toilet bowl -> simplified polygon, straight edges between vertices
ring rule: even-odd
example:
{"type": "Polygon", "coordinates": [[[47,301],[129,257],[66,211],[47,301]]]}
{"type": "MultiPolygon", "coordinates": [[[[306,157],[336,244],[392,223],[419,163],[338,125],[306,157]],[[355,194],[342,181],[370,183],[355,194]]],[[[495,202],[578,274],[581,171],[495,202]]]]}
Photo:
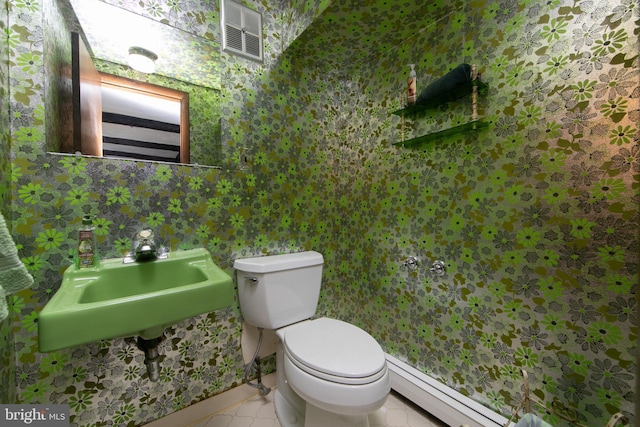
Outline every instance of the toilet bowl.
{"type": "Polygon", "coordinates": [[[368,334],[360,328],[339,320],[328,318],[319,319],[302,322],[276,331],[282,342],[284,353],[284,372],[291,388],[304,400],[323,410],[344,415],[365,415],[379,409],[384,403],[389,392],[389,375],[384,354],[378,343],[368,334]]]}
{"type": "Polygon", "coordinates": [[[239,259],[234,262],[237,275],[240,306],[245,321],[259,328],[275,330],[279,340],[276,351],[276,375],[275,410],[282,427],[369,427],[368,416],[383,406],[390,391],[390,381],[384,352],[376,340],[361,328],[340,320],[323,317],[313,319],[319,298],[323,257],[317,252],[309,251],[301,253],[239,259]]]}

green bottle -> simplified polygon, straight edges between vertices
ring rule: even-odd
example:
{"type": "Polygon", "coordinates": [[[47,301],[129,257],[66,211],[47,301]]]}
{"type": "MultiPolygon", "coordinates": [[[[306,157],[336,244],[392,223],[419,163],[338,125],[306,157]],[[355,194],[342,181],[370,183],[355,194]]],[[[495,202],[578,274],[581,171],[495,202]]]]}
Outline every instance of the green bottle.
{"type": "Polygon", "coordinates": [[[78,237],[78,252],[76,265],[78,269],[85,268],[92,268],[98,266],[98,259],[95,229],[93,225],[93,219],[96,217],[92,215],[84,215],[82,221],[82,225],[79,230],[78,237]]]}

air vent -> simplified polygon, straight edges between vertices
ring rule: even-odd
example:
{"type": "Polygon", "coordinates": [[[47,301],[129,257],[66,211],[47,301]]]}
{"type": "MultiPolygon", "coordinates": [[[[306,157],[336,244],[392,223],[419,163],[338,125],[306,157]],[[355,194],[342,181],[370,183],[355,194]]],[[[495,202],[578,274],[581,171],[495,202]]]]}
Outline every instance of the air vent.
{"type": "Polygon", "coordinates": [[[233,53],[254,60],[263,62],[262,14],[257,12],[230,0],[221,0],[221,13],[222,47],[223,51],[233,53]]]}

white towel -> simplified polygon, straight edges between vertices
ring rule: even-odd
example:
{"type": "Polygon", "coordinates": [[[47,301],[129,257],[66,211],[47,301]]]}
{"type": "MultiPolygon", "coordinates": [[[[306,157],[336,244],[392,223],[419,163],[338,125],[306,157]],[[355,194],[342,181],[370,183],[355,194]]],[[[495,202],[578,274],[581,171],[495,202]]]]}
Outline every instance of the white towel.
{"type": "Polygon", "coordinates": [[[3,288],[0,285],[0,322],[8,317],[8,305],[6,296],[3,288]]]}
{"type": "Polygon", "coordinates": [[[544,421],[533,414],[527,413],[519,420],[515,427],[553,427],[544,421]]]}
{"type": "Polygon", "coordinates": [[[6,297],[19,291],[28,288],[33,285],[34,280],[18,256],[18,252],[14,242],[8,230],[4,217],[0,213],[0,287],[2,291],[0,294],[0,321],[4,320],[8,315],[8,310],[6,297]]]}

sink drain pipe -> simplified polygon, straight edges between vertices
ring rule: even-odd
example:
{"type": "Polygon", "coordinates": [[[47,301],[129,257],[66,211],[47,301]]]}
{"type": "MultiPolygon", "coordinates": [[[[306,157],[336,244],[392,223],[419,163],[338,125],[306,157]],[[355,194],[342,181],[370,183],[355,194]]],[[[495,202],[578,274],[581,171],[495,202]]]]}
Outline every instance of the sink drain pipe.
{"type": "Polygon", "coordinates": [[[154,382],[158,381],[160,372],[158,346],[164,337],[162,336],[148,340],[138,337],[137,342],[137,347],[144,352],[145,356],[144,362],[147,368],[147,371],[150,381],[154,382]]]}
{"type": "Polygon", "coordinates": [[[244,373],[244,379],[246,384],[259,390],[261,395],[265,396],[270,393],[271,389],[267,387],[262,383],[261,374],[260,358],[258,356],[259,351],[261,347],[263,335],[263,328],[258,328],[259,334],[258,342],[257,347],[250,362],[246,365],[244,373]],[[249,379],[249,375],[255,366],[257,377],[257,384],[251,383],[249,379]]]}

